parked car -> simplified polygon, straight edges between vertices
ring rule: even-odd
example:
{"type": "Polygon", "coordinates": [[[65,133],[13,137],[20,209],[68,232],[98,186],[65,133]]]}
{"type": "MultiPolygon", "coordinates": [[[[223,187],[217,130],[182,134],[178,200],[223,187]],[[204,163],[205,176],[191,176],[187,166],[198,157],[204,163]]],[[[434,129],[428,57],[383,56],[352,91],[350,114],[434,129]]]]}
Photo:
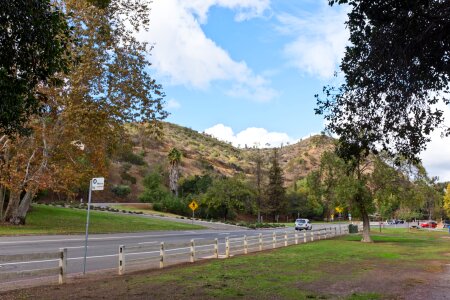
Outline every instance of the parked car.
{"type": "Polygon", "coordinates": [[[295,224],[295,230],[300,230],[298,231],[305,230],[312,230],[312,226],[308,219],[296,219],[295,224]]]}
{"type": "Polygon", "coordinates": [[[437,222],[433,221],[425,221],[427,222],[423,222],[419,225],[423,228],[436,228],[437,226],[437,222]]]}

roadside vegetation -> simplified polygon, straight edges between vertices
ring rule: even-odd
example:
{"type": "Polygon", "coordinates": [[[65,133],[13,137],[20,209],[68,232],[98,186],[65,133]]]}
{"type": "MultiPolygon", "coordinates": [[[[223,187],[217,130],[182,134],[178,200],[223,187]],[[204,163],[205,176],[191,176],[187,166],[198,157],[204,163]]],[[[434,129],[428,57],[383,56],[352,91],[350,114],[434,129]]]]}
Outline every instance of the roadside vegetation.
{"type": "MultiPolygon", "coordinates": [[[[80,234],[85,233],[86,215],[86,209],[63,208],[44,205],[33,205],[27,217],[27,224],[19,226],[0,226],[0,235],[47,234],[80,234]]],[[[117,214],[108,212],[90,211],[89,233],[108,233],[131,232],[137,232],[159,230],[184,230],[203,229],[204,227],[196,225],[173,222],[164,220],[117,214]]]]}
{"type": "Polygon", "coordinates": [[[292,246],[271,251],[219,260],[211,260],[204,263],[176,267],[160,271],[143,272],[118,277],[95,279],[88,281],[67,284],[62,288],[55,286],[41,287],[1,294],[2,299],[13,299],[20,296],[22,300],[35,297],[46,298],[71,299],[75,294],[77,298],[105,298],[150,299],[233,299],[237,298],[248,299],[404,299],[424,298],[439,299],[447,295],[449,270],[444,267],[450,262],[448,234],[443,232],[413,231],[402,229],[392,229],[382,233],[372,232],[373,243],[359,243],[360,235],[347,236],[336,239],[292,246]]]}

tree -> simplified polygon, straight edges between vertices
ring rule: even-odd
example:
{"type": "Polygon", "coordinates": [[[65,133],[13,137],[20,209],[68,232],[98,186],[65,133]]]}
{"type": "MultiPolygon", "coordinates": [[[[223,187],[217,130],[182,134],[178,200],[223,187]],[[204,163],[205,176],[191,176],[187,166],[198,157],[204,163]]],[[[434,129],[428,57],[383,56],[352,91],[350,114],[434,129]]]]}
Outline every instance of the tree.
{"type": "Polygon", "coordinates": [[[447,185],[446,192],[443,199],[444,205],[444,209],[448,217],[450,217],[450,183],[447,185]]]}
{"type": "MultiPolygon", "coordinates": [[[[369,200],[365,196],[365,175],[361,172],[369,154],[377,154],[381,148],[396,159],[397,163],[403,159],[413,162],[419,161],[418,155],[426,146],[431,132],[442,123],[442,111],[433,107],[441,97],[449,93],[449,65],[448,52],[450,39],[447,33],[449,21],[449,1],[399,1],[341,0],[329,0],[330,5],[348,3],[352,9],[349,14],[349,19],[346,23],[350,31],[350,40],[353,45],[346,47],[346,52],[341,64],[341,68],[345,75],[345,83],[337,88],[330,86],[324,88],[325,100],[316,95],[318,106],[315,113],[324,115],[327,122],[327,130],[339,136],[339,143],[335,151],[348,165],[348,174],[352,173],[358,187],[353,195],[364,221],[363,241],[370,241],[369,233],[370,227],[366,206],[369,200]]],[[[444,102],[449,103],[449,100],[444,98],[444,102]]]]}
{"type": "Polygon", "coordinates": [[[6,212],[3,216],[3,222],[24,223],[29,206],[39,189],[49,189],[67,194],[69,198],[80,191],[86,189],[90,178],[101,175],[106,176],[110,157],[120,143],[128,139],[123,124],[139,121],[150,126],[165,118],[168,114],[162,109],[164,95],[160,87],[145,70],[149,65],[147,58],[149,48],[135,40],[132,30],[148,23],[148,8],[145,2],[136,1],[126,4],[118,0],[97,2],[102,4],[100,8],[87,1],[66,0],[61,3],[72,27],[72,37],[68,42],[67,50],[71,62],[69,74],[57,74],[59,80],[64,82],[64,86],[53,85],[39,86],[39,91],[47,95],[47,101],[43,107],[41,115],[32,118],[28,123],[35,130],[30,136],[24,137],[14,136],[14,138],[0,137],[0,188],[7,204],[6,212]]]}
{"type": "Polygon", "coordinates": [[[156,170],[146,176],[143,181],[144,191],[140,196],[139,194],[139,199],[141,202],[158,203],[162,202],[171,193],[167,189],[162,183],[162,176],[156,170]]]}
{"type": "Polygon", "coordinates": [[[271,161],[271,166],[268,174],[269,182],[266,188],[266,195],[265,208],[267,212],[273,216],[273,221],[278,220],[278,216],[283,213],[286,213],[287,207],[286,191],[284,187],[284,181],[283,172],[279,164],[278,159],[278,153],[275,147],[271,161]]]}
{"type": "Polygon", "coordinates": [[[443,122],[443,112],[434,106],[442,98],[448,105],[450,70],[449,61],[450,38],[448,31],[450,20],[450,5],[448,1],[433,0],[423,1],[415,0],[411,1],[329,0],[330,5],[348,3],[351,8],[346,24],[350,31],[350,40],[352,44],[346,48],[346,52],[341,64],[341,69],[345,75],[346,82],[340,88],[324,87],[327,100],[318,100],[318,113],[325,113],[325,117],[331,124],[327,127],[346,141],[360,140],[364,151],[368,150],[377,151],[380,146],[387,152],[412,160],[418,160],[418,154],[423,150],[430,139],[429,134],[443,122]]]}
{"type": "Polygon", "coordinates": [[[255,170],[256,183],[256,187],[257,197],[256,195],[257,212],[258,216],[257,217],[257,222],[261,222],[261,216],[262,196],[262,188],[261,186],[263,174],[262,167],[263,161],[261,153],[259,148],[257,148],[255,154],[253,158],[256,165],[255,170]]]}
{"type": "Polygon", "coordinates": [[[185,178],[182,179],[179,187],[179,191],[181,195],[181,197],[187,197],[191,196],[198,195],[205,193],[212,184],[213,183],[213,179],[209,174],[205,174],[201,176],[197,175],[185,178]]]}
{"type": "Polygon", "coordinates": [[[169,167],[170,165],[169,174],[169,184],[171,192],[175,195],[178,196],[178,189],[179,169],[179,165],[181,161],[181,153],[178,149],[174,148],[173,147],[169,153],[168,152],[169,167]]]}
{"type": "Polygon", "coordinates": [[[218,179],[214,181],[202,198],[202,205],[206,206],[210,215],[216,214],[226,220],[232,218],[237,210],[247,209],[251,211],[252,209],[251,204],[255,194],[249,185],[245,182],[241,176],[238,175],[233,177],[218,179]]]}
{"type": "Polygon", "coordinates": [[[52,77],[59,72],[66,71],[68,66],[66,40],[69,31],[63,11],[52,4],[50,0],[33,0],[29,1],[1,1],[0,8],[0,135],[11,135],[18,133],[29,133],[30,128],[26,125],[29,116],[40,111],[47,95],[38,91],[37,86],[45,86],[53,81],[52,77]]]}

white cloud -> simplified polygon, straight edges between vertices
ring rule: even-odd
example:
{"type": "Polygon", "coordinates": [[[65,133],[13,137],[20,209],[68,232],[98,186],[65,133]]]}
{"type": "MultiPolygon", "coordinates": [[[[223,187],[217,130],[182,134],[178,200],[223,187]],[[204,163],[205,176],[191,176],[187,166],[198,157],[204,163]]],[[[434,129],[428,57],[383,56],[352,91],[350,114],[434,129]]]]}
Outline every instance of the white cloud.
{"type": "MultiPolygon", "coordinates": [[[[421,156],[422,160],[427,172],[431,176],[439,176],[439,181],[450,181],[450,137],[441,137],[441,131],[436,131],[431,134],[432,141],[428,145],[427,150],[422,153],[421,156]]],[[[441,102],[438,106],[444,113],[444,118],[446,122],[447,126],[450,126],[450,107],[441,102]]]]}
{"type": "Polygon", "coordinates": [[[173,99],[168,100],[166,108],[169,109],[177,109],[181,108],[181,104],[179,102],[172,98],[173,99]]]}
{"type": "Polygon", "coordinates": [[[234,61],[227,52],[206,36],[199,24],[207,22],[207,13],[210,7],[214,5],[222,6],[237,11],[236,19],[242,20],[261,15],[269,6],[269,0],[248,0],[244,1],[232,0],[194,0],[188,1],[174,0],[153,1],[151,13],[151,25],[148,32],[142,34],[141,38],[155,45],[152,54],[152,63],[158,75],[167,78],[170,84],[177,85],[182,85],[199,89],[207,89],[213,81],[222,81],[229,82],[232,90],[230,95],[249,98],[261,101],[268,101],[277,94],[270,86],[268,81],[261,76],[254,73],[244,61],[234,61]],[[239,86],[239,93],[234,90],[239,86]],[[246,93],[241,93],[242,89],[246,93]]]}
{"type": "Polygon", "coordinates": [[[184,1],[183,5],[192,12],[198,17],[201,23],[205,23],[207,19],[207,13],[210,7],[216,5],[234,10],[238,10],[237,11],[235,18],[236,21],[244,21],[256,17],[261,16],[270,6],[270,0],[192,0],[188,1],[184,1]]]}
{"type": "Polygon", "coordinates": [[[331,78],[337,69],[344,54],[349,34],[345,27],[344,23],[347,19],[347,12],[345,7],[335,6],[329,7],[325,2],[318,13],[304,13],[300,16],[294,16],[286,13],[278,15],[277,18],[281,25],[278,28],[279,32],[285,34],[295,36],[295,40],[285,45],[284,52],[290,63],[301,71],[320,78],[325,79],[331,78]]]}
{"type": "Polygon", "coordinates": [[[295,143],[295,140],[289,137],[286,133],[274,132],[270,132],[263,128],[250,127],[236,134],[233,131],[231,127],[226,126],[222,124],[218,124],[214,126],[205,130],[204,132],[213,136],[220,140],[230,142],[235,146],[243,147],[246,145],[249,147],[257,146],[258,147],[265,147],[270,143],[270,147],[274,147],[289,143],[295,143]]]}

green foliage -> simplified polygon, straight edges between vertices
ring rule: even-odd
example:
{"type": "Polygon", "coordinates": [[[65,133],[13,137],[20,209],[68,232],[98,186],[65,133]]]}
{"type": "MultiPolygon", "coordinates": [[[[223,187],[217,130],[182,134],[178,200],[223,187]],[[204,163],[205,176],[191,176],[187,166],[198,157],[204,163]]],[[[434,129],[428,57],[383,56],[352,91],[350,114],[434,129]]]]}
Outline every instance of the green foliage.
{"type": "Polygon", "coordinates": [[[278,160],[278,155],[276,147],[273,151],[273,156],[271,162],[271,166],[269,170],[269,182],[266,188],[265,197],[266,197],[265,201],[264,210],[273,216],[273,219],[276,220],[277,216],[281,214],[286,213],[287,209],[287,205],[286,192],[284,186],[284,182],[283,171],[280,166],[278,160]]]}
{"type": "Polygon", "coordinates": [[[160,202],[156,203],[153,204],[153,209],[157,211],[165,212],[169,212],[174,214],[183,215],[189,215],[190,211],[189,207],[187,202],[170,194],[167,194],[160,202]]]}
{"type": "Polygon", "coordinates": [[[444,205],[444,209],[448,217],[450,217],[450,182],[447,186],[445,195],[444,195],[443,199],[444,205]]]}
{"type": "Polygon", "coordinates": [[[138,198],[141,202],[158,203],[162,202],[166,198],[171,195],[169,191],[162,184],[162,179],[161,175],[157,172],[152,172],[145,177],[143,182],[144,188],[144,193],[140,194],[138,198]]]}
{"type": "Polygon", "coordinates": [[[181,197],[186,197],[190,195],[199,195],[205,193],[210,186],[212,185],[213,179],[209,174],[206,174],[201,176],[197,175],[185,178],[181,181],[181,183],[179,187],[179,195],[181,195],[181,197]]]}
{"type": "Polygon", "coordinates": [[[0,122],[0,134],[6,134],[11,135],[17,132],[24,133],[28,131],[24,126],[30,115],[38,112],[44,102],[46,95],[36,91],[36,86],[56,82],[51,78],[56,72],[67,71],[68,61],[66,57],[66,39],[69,34],[67,23],[63,12],[55,7],[50,0],[43,0],[39,1],[0,1],[0,122]]]}
{"type": "Polygon", "coordinates": [[[112,188],[112,192],[116,195],[120,197],[126,198],[124,197],[128,196],[131,192],[131,188],[127,185],[117,185],[112,188]]]}
{"type": "Polygon", "coordinates": [[[349,29],[351,45],[346,48],[346,52],[341,64],[341,68],[345,75],[346,83],[339,88],[325,87],[326,100],[319,99],[317,113],[324,114],[328,124],[327,128],[336,134],[349,145],[358,145],[357,149],[376,152],[380,147],[391,154],[417,161],[419,153],[423,150],[430,139],[429,134],[439,127],[444,120],[442,111],[436,108],[435,104],[442,98],[448,104],[449,83],[450,73],[448,53],[450,42],[448,31],[448,14],[441,12],[448,11],[448,1],[413,1],[329,0],[329,4],[340,3],[348,3],[351,9],[347,23],[349,29]]]}
{"type": "Polygon", "coordinates": [[[223,178],[214,180],[212,184],[202,198],[202,205],[206,207],[207,213],[210,217],[216,218],[233,219],[235,216],[236,211],[252,211],[253,208],[255,192],[243,179],[242,177],[237,176],[229,178],[223,178]]]}
{"type": "Polygon", "coordinates": [[[125,149],[120,155],[120,160],[124,162],[130,163],[136,165],[144,165],[146,164],[143,157],[140,155],[136,154],[131,151],[131,149],[125,149]]]}

